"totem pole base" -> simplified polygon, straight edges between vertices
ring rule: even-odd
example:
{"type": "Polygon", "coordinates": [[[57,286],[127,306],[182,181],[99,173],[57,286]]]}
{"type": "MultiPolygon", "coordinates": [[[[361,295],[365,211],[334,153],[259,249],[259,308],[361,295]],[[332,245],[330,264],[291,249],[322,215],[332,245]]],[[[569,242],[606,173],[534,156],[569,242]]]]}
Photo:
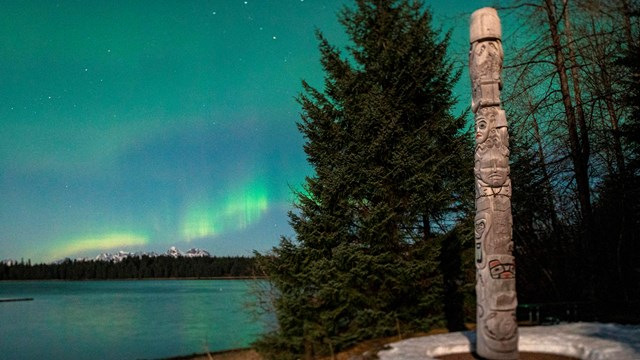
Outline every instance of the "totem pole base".
{"type": "MultiPolygon", "coordinates": [[[[518,354],[518,359],[521,360],[579,360],[579,358],[565,356],[556,354],[542,353],[523,352],[518,354]]],[[[444,355],[439,357],[438,356],[438,360],[488,360],[478,355],[470,353],[459,353],[455,354],[444,355]]]]}
{"type": "Polygon", "coordinates": [[[497,352],[485,346],[480,343],[476,344],[476,353],[479,359],[494,360],[516,360],[521,359],[519,352],[517,351],[503,352],[497,352]]]}

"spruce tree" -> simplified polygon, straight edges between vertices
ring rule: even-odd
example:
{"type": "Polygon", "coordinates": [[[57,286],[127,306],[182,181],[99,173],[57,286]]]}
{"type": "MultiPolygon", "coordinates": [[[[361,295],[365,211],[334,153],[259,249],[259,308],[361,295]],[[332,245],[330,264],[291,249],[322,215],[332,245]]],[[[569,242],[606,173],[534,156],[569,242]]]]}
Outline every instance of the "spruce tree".
{"type": "Polygon", "coordinates": [[[463,211],[464,197],[471,193],[471,148],[462,117],[454,117],[452,88],[460,75],[446,56],[449,34],[432,28],[432,16],[420,1],[358,0],[355,9],[345,8],[338,16],[352,42],[345,57],[318,32],[321,62],[326,74],[323,90],[303,82],[304,92],[298,99],[302,107],[302,121],[297,125],[307,140],[304,149],[315,173],[307,178],[302,190],[297,193],[296,211],[290,213],[290,222],[297,235],[295,240],[284,238],[271,254],[257,256],[278,293],[274,303],[279,330],[262,338],[256,345],[265,355],[280,358],[287,353],[293,358],[330,354],[364,339],[426,329],[443,323],[443,280],[439,271],[440,247],[438,239],[463,211]]]}

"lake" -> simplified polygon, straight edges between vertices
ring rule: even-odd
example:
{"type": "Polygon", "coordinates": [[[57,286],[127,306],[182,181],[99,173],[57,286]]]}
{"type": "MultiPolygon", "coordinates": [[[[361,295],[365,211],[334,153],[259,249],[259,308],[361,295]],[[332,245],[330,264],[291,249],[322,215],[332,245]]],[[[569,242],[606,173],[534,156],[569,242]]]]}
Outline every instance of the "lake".
{"type": "Polygon", "coordinates": [[[246,347],[266,330],[266,319],[256,320],[246,306],[253,298],[250,290],[257,280],[145,280],[141,281],[20,281],[0,282],[0,298],[34,298],[34,301],[14,302],[0,302],[0,359],[151,359],[246,347]]]}

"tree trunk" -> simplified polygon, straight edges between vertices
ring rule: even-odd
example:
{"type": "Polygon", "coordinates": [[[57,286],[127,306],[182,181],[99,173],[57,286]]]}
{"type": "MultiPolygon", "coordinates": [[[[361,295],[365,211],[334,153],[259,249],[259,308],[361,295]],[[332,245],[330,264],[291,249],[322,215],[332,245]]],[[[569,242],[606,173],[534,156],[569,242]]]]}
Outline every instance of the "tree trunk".
{"type": "Polygon", "coordinates": [[[624,30],[625,36],[628,46],[634,45],[634,41],[632,33],[631,14],[631,8],[628,0],[622,0],[621,2],[623,18],[624,30]]]}
{"type": "Polygon", "coordinates": [[[569,50],[569,62],[575,101],[575,111],[577,123],[579,130],[581,145],[580,149],[584,163],[588,165],[590,154],[590,143],[588,131],[584,113],[580,77],[578,71],[579,68],[575,48],[575,44],[571,28],[571,24],[569,11],[568,0],[563,0],[563,5],[565,29],[565,35],[567,38],[567,46],[569,50]]]}
{"type": "Polygon", "coordinates": [[[424,242],[428,241],[431,237],[431,227],[429,219],[428,212],[426,212],[422,215],[423,231],[423,240],[424,242]]]}
{"type": "Polygon", "coordinates": [[[536,115],[532,115],[532,122],[534,133],[534,137],[537,143],[538,149],[537,151],[539,159],[539,164],[543,173],[544,181],[543,185],[544,189],[544,194],[548,194],[550,203],[549,209],[551,220],[552,227],[552,231],[556,231],[559,227],[559,222],[557,212],[556,212],[554,195],[547,166],[545,160],[545,156],[543,148],[542,139],[539,130],[538,122],[535,116],[536,115]]]}
{"type": "Polygon", "coordinates": [[[566,63],[563,52],[555,9],[555,5],[552,0],[545,0],[545,10],[548,16],[551,39],[555,57],[554,62],[559,79],[563,105],[565,111],[571,158],[573,164],[581,215],[584,226],[585,245],[588,249],[589,243],[588,237],[593,226],[588,169],[588,155],[584,154],[582,145],[578,134],[576,116],[573,106],[569,86],[566,63]]]}
{"type": "MultiPolygon", "coordinates": [[[[607,42],[605,39],[604,44],[599,41],[600,36],[593,36],[594,42],[593,44],[594,48],[592,52],[597,54],[595,61],[599,71],[598,76],[598,82],[602,90],[601,95],[607,110],[612,136],[612,146],[616,163],[617,174],[621,174],[626,172],[625,160],[621,142],[621,133],[619,127],[619,120],[617,115],[615,102],[612,95],[614,91],[613,86],[613,79],[609,72],[609,66],[611,62],[605,48],[607,42]]],[[[594,35],[597,34],[597,27],[592,16],[591,25],[591,31],[594,35]]]]}

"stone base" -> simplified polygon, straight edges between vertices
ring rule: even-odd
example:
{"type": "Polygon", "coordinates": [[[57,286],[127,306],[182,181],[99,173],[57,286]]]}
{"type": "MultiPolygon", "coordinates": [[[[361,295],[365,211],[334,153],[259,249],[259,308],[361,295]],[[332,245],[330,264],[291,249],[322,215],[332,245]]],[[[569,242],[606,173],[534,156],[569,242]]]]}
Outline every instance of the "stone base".
{"type": "MultiPolygon", "coordinates": [[[[575,323],[549,326],[519,327],[519,352],[563,355],[570,358],[588,360],[640,360],[640,326],[636,325],[602,324],[598,323],[575,323]]],[[[458,354],[473,354],[475,346],[475,332],[470,331],[452,333],[413,338],[389,344],[390,349],[381,351],[377,354],[380,360],[434,360],[445,355],[458,354]]]]}
{"type": "MultiPolygon", "coordinates": [[[[519,354],[518,360],[577,360],[577,358],[554,354],[542,353],[534,353],[524,352],[519,354]]],[[[482,358],[474,354],[468,353],[463,353],[461,354],[456,354],[444,355],[438,358],[438,360],[481,360],[482,358]]]]}

